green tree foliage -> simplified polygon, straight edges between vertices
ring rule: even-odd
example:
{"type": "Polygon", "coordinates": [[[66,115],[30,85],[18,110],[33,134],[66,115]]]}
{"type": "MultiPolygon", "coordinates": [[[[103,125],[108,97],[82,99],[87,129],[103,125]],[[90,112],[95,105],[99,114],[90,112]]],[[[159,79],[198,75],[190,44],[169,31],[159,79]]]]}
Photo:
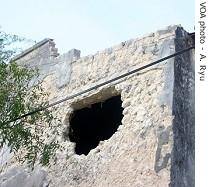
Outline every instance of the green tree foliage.
{"type": "Polygon", "coordinates": [[[40,83],[38,83],[31,87],[31,80],[38,76],[38,71],[19,66],[13,61],[11,61],[11,57],[15,54],[15,50],[9,49],[8,47],[15,42],[22,40],[18,36],[10,35],[0,31],[0,149],[6,144],[20,162],[26,162],[33,168],[35,163],[38,162],[43,165],[48,165],[51,158],[54,158],[56,150],[60,147],[56,140],[56,136],[58,133],[57,126],[58,128],[59,121],[53,117],[51,111],[47,110],[42,111],[21,119],[12,122],[8,122],[18,117],[33,110],[38,107],[42,107],[48,104],[45,100],[47,95],[43,90],[40,83]],[[57,124],[51,124],[57,121],[57,124]]]}

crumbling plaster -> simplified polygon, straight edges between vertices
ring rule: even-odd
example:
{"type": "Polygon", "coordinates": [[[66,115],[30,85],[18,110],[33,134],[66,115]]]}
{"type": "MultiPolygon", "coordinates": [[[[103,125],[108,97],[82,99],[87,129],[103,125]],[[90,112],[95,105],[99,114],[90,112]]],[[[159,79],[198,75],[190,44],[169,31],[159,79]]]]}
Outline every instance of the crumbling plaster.
{"type": "MultiPolygon", "coordinates": [[[[187,52],[182,59],[182,63],[190,64],[184,67],[184,71],[177,72],[176,58],[172,58],[168,60],[130,76],[79,96],[60,104],[55,108],[54,113],[62,122],[60,134],[57,138],[65,148],[65,150],[57,154],[57,163],[46,170],[47,174],[43,181],[48,181],[49,186],[78,187],[126,187],[130,186],[137,187],[162,187],[166,186],[181,187],[190,186],[189,181],[194,180],[193,166],[189,169],[192,171],[185,181],[177,173],[181,171],[183,175],[188,175],[184,164],[178,167],[175,162],[177,154],[176,148],[180,146],[180,143],[174,140],[174,131],[178,122],[175,121],[177,113],[173,111],[175,106],[179,109],[181,99],[176,97],[177,76],[185,79],[189,74],[183,75],[187,70],[191,76],[190,80],[192,85],[188,87],[188,81],[183,88],[186,90],[183,96],[187,98],[194,88],[193,75],[195,71],[191,68],[194,60],[192,52],[187,52]],[[121,94],[123,113],[122,125],[120,125],[117,131],[110,139],[100,142],[98,146],[87,155],[76,155],[74,152],[74,143],[68,140],[68,135],[69,119],[74,110],[81,108],[106,99],[119,93],[121,94]]],[[[186,31],[178,26],[170,26],[166,28],[140,38],[130,40],[123,42],[118,45],[85,57],[80,57],[80,51],[74,49],[63,55],[59,55],[52,40],[45,43],[40,47],[35,48],[30,52],[18,58],[17,63],[31,67],[38,67],[40,70],[39,80],[42,80],[45,90],[49,92],[48,101],[53,102],[103,82],[168,55],[189,46],[189,40],[191,40],[186,31]],[[177,47],[181,43],[181,47],[177,47]]],[[[193,117],[193,111],[192,107],[193,97],[190,98],[187,106],[191,112],[190,115],[186,115],[184,110],[182,115],[187,119],[193,117]]],[[[191,150],[189,154],[184,154],[184,160],[193,159],[193,146],[189,147],[185,143],[186,149],[191,150]]],[[[192,130],[183,135],[191,136],[194,132],[192,130]]],[[[193,138],[188,140],[193,144],[193,138]]],[[[182,152],[181,146],[178,153],[182,152]]],[[[34,80],[34,84],[38,80],[34,80]]]]}

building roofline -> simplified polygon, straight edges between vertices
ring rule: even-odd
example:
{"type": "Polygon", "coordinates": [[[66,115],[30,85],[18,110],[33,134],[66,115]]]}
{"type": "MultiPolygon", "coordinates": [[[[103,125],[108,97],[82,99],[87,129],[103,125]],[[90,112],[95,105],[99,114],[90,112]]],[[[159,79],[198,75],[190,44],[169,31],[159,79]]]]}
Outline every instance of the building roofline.
{"type": "Polygon", "coordinates": [[[47,42],[52,41],[54,40],[50,38],[46,38],[42,40],[31,47],[25,50],[19,54],[17,55],[13,58],[12,57],[12,61],[15,61],[30,53],[31,52],[47,43],[47,42]]]}

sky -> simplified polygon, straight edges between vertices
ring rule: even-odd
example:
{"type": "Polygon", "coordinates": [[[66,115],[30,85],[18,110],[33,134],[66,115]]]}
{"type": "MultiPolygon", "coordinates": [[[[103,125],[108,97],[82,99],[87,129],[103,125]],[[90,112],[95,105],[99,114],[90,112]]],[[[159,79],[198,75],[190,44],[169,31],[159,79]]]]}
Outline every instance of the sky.
{"type": "MultiPolygon", "coordinates": [[[[1,29],[8,33],[14,34],[34,40],[38,42],[45,38],[50,38],[54,39],[56,46],[61,54],[66,52],[73,48],[81,50],[81,55],[84,56],[89,54],[93,54],[100,50],[107,48],[132,38],[140,37],[145,34],[161,29],[169,25],[180,24],[189,32],[194,32],[194,21],[195,17],[194,12],[194,0],[110,0],[29,0],[0,0],[0,23],[1,29]]],[[[32,46],[32,43],[27,44],[32,46]]]]}

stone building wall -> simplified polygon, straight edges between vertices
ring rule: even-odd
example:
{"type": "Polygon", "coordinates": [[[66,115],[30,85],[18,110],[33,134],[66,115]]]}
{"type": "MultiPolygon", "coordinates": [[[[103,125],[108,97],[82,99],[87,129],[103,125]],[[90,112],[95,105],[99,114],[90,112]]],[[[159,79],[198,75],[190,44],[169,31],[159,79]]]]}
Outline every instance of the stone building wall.
{"type": "MultiPolygon", "coordinates": [[[[42,175],[40,183],[33,184],[37,186],[43,186],[48,184],[53,187],[61,186],[66,187],[126,187],[130,186],[137,187],[162,187],[166,186],[181,187],[191,187],[194,183],[194,68],[194,51],[189,51],[177,57],[169,59],[149,68],[89,92],[57,105],[54,114],[61,120],[62,125],[58,139],[65,148],[63,152],[57,154],[57,163],[49,169],[45,168],[46,173],[42,175]],[[69,140],[69,130],[71,126],[72,113],[77,110],[105,100],[116,95],[121,95],[123,111],[123,118],[117,130],[109,139],[99,142],[98,146],[90,151],[88,155],[75,155],[75,143],[69,140]]],[[[40,70],[39,80],[43,81],[44,87],[50,94],[48,99],[53,102],[111,79],[122,74],[188,47],[192,44],[192,40],[188,33],[178,26],[170,26],[164,29],[139,38],[126,41],[115,46],[85,57],[80,57],[80,50],[73,49],[64,55],[58,55],[53,42],[49,39],[25,53],[17,57],[16,60],[19,64],[31,67],[37,66],[40,70]]]]}

